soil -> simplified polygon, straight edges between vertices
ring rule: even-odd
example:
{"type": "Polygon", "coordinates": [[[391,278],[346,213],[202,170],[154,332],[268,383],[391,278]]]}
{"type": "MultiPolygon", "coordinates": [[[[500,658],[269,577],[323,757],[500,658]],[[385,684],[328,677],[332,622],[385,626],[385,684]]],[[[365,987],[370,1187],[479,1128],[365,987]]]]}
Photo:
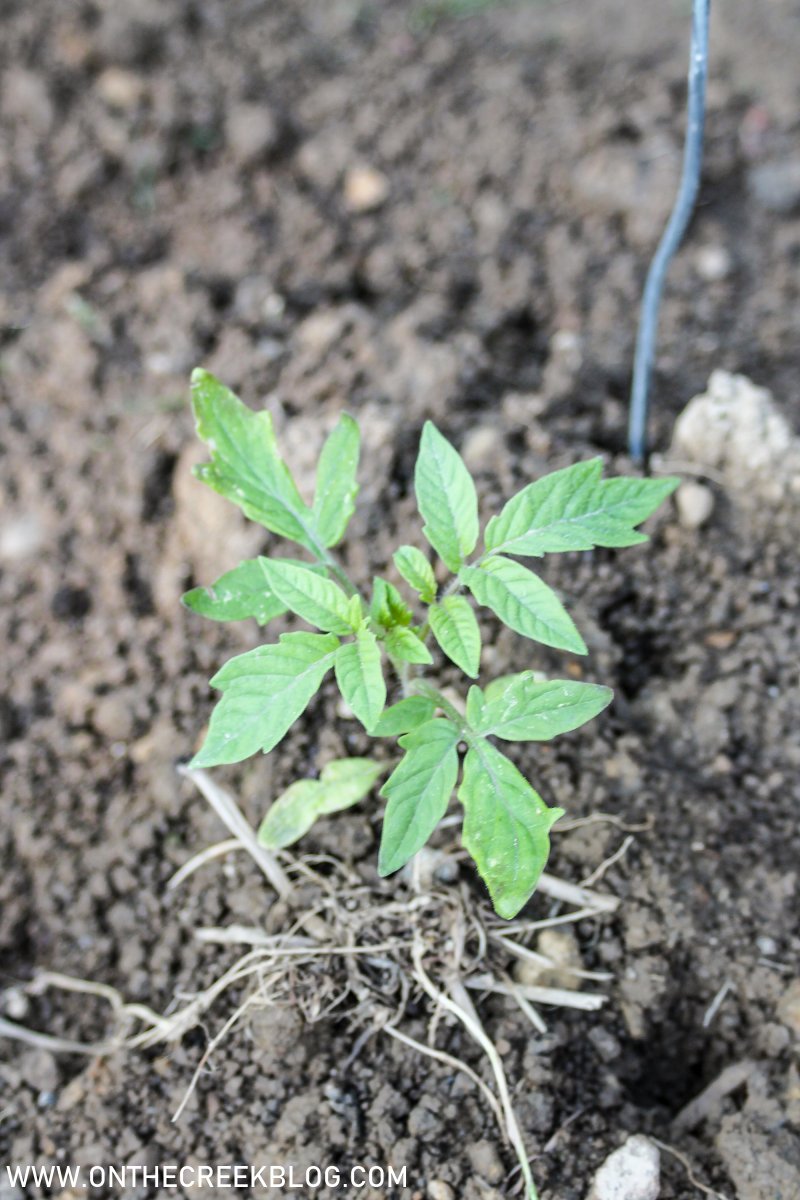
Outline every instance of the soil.
{"type": "MultiPolygon", "coordinates": [[[[429,415],[462,449],[477,477],[485,512],[542,471],[599,452],[621,470],[636,302],[679,172],[686,61],[685,7],[608,1],[490,5],[466,19],[411,3],[105,0],[7,0],[0,6],[3,140],[0,144],[0,429],[5,497],[0,526],[3,646],[0,976],[5,1014],[61,1036],[100,1038],[108,1017],[101,1005],[51,992],[34,1003],[15,989],[42,967],[106,983],[158,1009],[215,977],[228,957],[194,940],[197,926],[260,922],[269,900],[254,868],[237,855],[208,866],[168,894],[166,880],[194,853],[224,836],[217,820],[174,768],[193,751],[213,702],[206,681],[224,658],[259,641],[256,627],[210,625],[179,607],[178,595],[268,544],[189,475],[198,455],[186,402],[187,371],[200,362],[274,413],[288,458],[306,489],[319,440],[344,406],[361,419],[366,445],[361,503],[346,558],[359,578],[385,569],[393,546],[420,538],[409,485],[419,430],[429,415]]],[[[714,483],[715,511],[700,530],[685,529],[667,505],[646,548],[561,557],[546,568],[588,638],[590,658],[565,667],[615,686],[615,706],[583,732],[515,756],[546,797],[579,817],[601,810],[649,827],[601,884],[623,901],[617,915],[577,926],[583,966],[614,973],[600,1014],[549,1011],[546,1038],[501,998],[481,1005],[489,1032],[501,1048],[543,1198],[584,1200],[593,1169],[632,1132],[677,1145],[701,1182],[739,1200],[800,1196],[797,970],[798,560],[795,513],[779,508],[748,515],[728,488],[714,483]],[[751,1061],[750,1080],[678,1135],[672,1118],[728,1065],[751,1061]]],[[[241,1029],[211,1061],[179,1121],[171,1122],[208,1036],[199,1030],[178,1047],[87,1062],[3,1042],[0,1066],[0,1158],[15,1161],[386,1163],[408,1166],[408,1187],[362,1194],[477,1199],[518,1194],[513,1159],[474,1083],[380,1035],[367,1040],[344,1072],[354,1033],[344,1018],[310,1026],[279,1012],[265,1029],[241,1029]]],[[[800,13],[794,0],[755,7],[731,0],[715,11],[708,150],[699,211],[669,279],[654,392],[654,442],[664,450],[676,415],[717,366],[743,372],[772,390],[795,429],[800,245],[797,90],[800,13]]],[[[256,823],[271,791],[335,755],[366,748],[330,689],[271,759],[219,772],[256,823]]],[[[341,856],[375,886],[378,816],[359,811],[322,822],[303,845],[341,856]]],[[[594,824],[556,838],[552,871],[579,881],[622,843],[618,827],[594,824]]],[[[492,675],[522,663],[563,672],[564,659],[500,633],[487,619],[485,666],[492,675]]],[[[689,1200],[699,1194],[680,1162],[664,1154],[662,1200],[689,1200]]],[[[479,1053],[455,1026],[440,1024],[437,1044],[485,1072],[479,1053]]],[[[414,1000],[405,1028],[425,1039],[426,1005],[414,1000]]],[[[33,1196],[0,1181],[2,1197],[33,1196]]]]}

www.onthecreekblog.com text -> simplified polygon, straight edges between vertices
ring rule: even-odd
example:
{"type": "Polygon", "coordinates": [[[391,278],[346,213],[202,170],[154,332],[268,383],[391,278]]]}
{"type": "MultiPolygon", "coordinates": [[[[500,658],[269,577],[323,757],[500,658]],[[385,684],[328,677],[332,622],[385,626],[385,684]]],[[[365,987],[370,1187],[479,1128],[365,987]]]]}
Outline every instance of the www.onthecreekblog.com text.
{"type": "Polygon", "coordinates": [[[149,1166],[132,1164],[83,1166],[52,1164],[5,1164],[0,1174],[0,1192],[4,1183],[12,1188],[63,1189],[81,1190],[90,1195],[94,1191],[125,1193],[128,1189],[145,1187],[169,1190],[246,1189],[256,1191],[295,1191],[300,1195],[310,1195],[322,1189],[405,1188],[407,1168],[380,1165],[310,1166],[303,1168],[273,1164],[206,1164],[190,1165],[168,1164],[149,1166]]]}

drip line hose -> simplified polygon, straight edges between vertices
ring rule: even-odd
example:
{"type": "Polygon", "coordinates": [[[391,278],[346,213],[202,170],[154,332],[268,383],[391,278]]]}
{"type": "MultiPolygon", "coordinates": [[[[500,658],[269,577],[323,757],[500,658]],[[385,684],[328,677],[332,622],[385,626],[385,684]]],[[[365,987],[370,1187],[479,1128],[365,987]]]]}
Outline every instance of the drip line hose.
{"type": "Polygon", "coordinates": [[[649,393],[657,333],[660,304],[667,269],[684,235],[693,211],[699,187],[703,148],[708,57],[710,0],[693,0],[692,27],[688,89],[688,119],[679,191],[670,217],[649,268],[642,299],[633,373],[628,434],[629,453],[634,462],[643,463],[647,452],[647,421],[649,393]]]}

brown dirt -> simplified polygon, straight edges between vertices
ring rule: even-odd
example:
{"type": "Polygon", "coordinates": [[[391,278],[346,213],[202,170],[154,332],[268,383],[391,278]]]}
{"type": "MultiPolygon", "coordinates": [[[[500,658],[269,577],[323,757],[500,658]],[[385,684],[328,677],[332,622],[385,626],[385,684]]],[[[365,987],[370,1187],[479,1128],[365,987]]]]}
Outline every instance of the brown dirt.
{"type": "MultiPolygon", "coordinates": [[[[177,865],[222,835],[216,820],[175,773],[210,711],[206,680],[225,655],[256,643],[256,629],[211,627],[177,606],[181,589],[208,580],[263,543],[188,476],[196,454],[185,399],[187,370],[200,361],[254,402],[267,396],[297,475],[307,479],[321,434],[344,405],[361,418],[369,453],[348,563],[356,574],[382,569],[395,543],[420,537],[408,488],[418,432],[429,414],[461,445],[476,471],[486,511],[543,469],[600,451],[621,466],[636,300],[679,166],[686,47],[682,10],[618,2],[498,5],[471,19],[422,24],[408,3],[194,3],[8,2],[0,6],[3,140],[0,144],[0,374],[4,501],[0,528],[3,640],[0,985],[9,987],[44,967],[115,984],[130,998],[161,1006],[219,973],[220,956],[192,940],[195,926],[261,919],[265,900],[257,875],[240,859],[195,875],[175,897],[164,886],[177,865]],[[371,212],[348,209],[346,173],[364,165],[384,173],[389,195],[371,212]]],[[[546,796],[578,816],[600,809],[655,823],[605,881],[624,901],[618,918],[578,927],[584,965],[614,970],[611,1002],[599,1016],[554,1012],[544,1039],[500,1000],[483,1008],[505,1060],[544,1198],[583,1200],[592,1170],[631,1131],[671,1140],[670,1119],[726,1065],[752,1058],[757,1074],[679,1143],[703,1181],[743,1200],[800,1195],[796,1045],[785,993],[797,968],[797,536],[786,513],[751,522],[721,488],[710,524],[690,533],[666,510],[649,548],[564,558],[549,568],[590,641],[589,674],[616,687],[616,704],[594,726],[545,750],[517,755],[546,796]],[[708,1029],[702,1016],[725,981],[732,987],[708,1029]]],[[[205,1041],[199,1032],[174,1051],[87,1064],[3,1044],[0,1068],[0,1158],[81,1162],[391,1162],[408,1165],[411,1195],[442,1179],[466,1200],[514,1194],[513,1162],[473,1084],[385,1039],[371,1039],[342,1078],[351,1039],[346,1023],[329,1022],[301,1033],[293,1026],[239,1034],[204,1075],[180,1123],[170,1123],[205,1041]]],[[[789,0],[755,8],[733,0],[716,12],[707,162],[699,212],[669,282],[655,392],[655,438],[665,446],[674,416],[717,366],[746,372],[788,402],[796,393],[799,217],[766,209],[747,190],[754,168],[789,157],[797,131],[798,8],[789,0]],[[709,281],[708,247],[727,252],[726,276],[709,281]]],[[[270,790],[336,753],[365,749],[330,692],[272,759],[223,773],[256,822],[270,790]]],[[[358,813],[320,824],[307,846],[342,853],[372,880],[378,820],[358,813]]],[[[558,840],[553,869],[578,880],[619,844],[613,829],[589,827],[558,840]]],[[[99,1036],[100,1009],[51,996],[26,1014],[32,1025],[73,1036],[99,1036]]],[[[518,663],[524,646],[485,623],[490,672],[518,663]]],[[[696,1197],[682,1167],[665,1159],[662,1200],[696,1197]]],[[[441,1026],[438,1043],[482,1070],[477,1054],[454,1027],[441,1026]]],[[[534,652],[533,661],[555,670],[559,656],[534,652]]],[[[424,1037],[423,1004],[407,1027],[424,1037]]]]}

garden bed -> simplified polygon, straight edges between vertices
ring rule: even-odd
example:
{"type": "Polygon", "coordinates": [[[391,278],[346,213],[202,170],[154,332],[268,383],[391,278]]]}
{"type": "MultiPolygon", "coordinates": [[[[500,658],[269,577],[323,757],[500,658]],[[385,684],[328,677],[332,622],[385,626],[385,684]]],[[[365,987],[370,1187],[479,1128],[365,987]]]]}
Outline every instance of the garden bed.
{"type": "MultiPolygon", "coordinates": [[[[0,517],[0,590],[7,679],[1,699],[0,966],[5,1016],[60,1036],[96,1040],[106,1032],[106,1008],[56,991],[32,999],[17,989],[42,968],[100,981],[157,1010],[211,982],[235,955],[195,940],[198,927],[279,922],[257,870],[242,854],[216,860],[170,891],[171,875],[225,830],[176,767],[192,753],[212,705],[206,681],[225,657],[260,640],[256,626],[214,627],[178,606],[179,595],[267,544],[189,474],[198,456],[186,397],[189,368],[201,361],[254,404],[268,398],[288,460],[306,489],[321,439],[343,407],[359,416],[364,438],[361,506],[351,526],[349,568],[367,580],[401,540],[421,544],[410,482],[420,429],[428,416],[462,449],[488,513],[531,477],[596,453],[622,471],[635,312],[646,262],[668,210],[679,168],[686,31],[678,14],[649,14],[617,3],[497,6],[467,20],[426,21],[409,5],[240,4],[136,4],[9,4],[3,14],[3,146],[0,442],[8,497],[0,517]]],[[[502,1056],[543,1197],[584,1200],[593,1169],[630,1133],[645,1132],[681,1150],[702,1182],[740,1200],[800,1193],[797,1011],[786,998],[797,975],[798,559],[795,506],[747,507],[726,483],[712,480],[714,511],[701,528],[687,528],[667,504],[646,547],[561,557],[546,576],[563,593],[590,648],[585,661],[545,651],[482,619],[486,670],[563,669],[615,687],[613,708],[557,744],[514,751],[542,795],[577,819],[602,811],[615,817],[556,835],[551,871],[579,883],[633,836],[597,887],[620,899],[619,910],[575,927],[582,967],[613,974],[600,1013],[542,1009],[549,1031],[537,1035],[508,999],[482,1000],[483,1020],[502,1056]],[[673,1118],[728,1066],[748,1062],[747,1080],[688,1129],[673,1118]]],[[[14,1160],[407,1164],[411,1195],[440,1180],[466,1200],[513,1194],[519,1179],[486,1100],[470,1078],[378,1032],[359,1045],[345,1009],[306,1027],[296,1007],[261,1013],[210,1059],[178,1121],[172,1122],[208,1040],[230,1013],[225,1006],[179,1045],[87,1062],[3,1041],[0,1073],[0,1158],[14,1160]]],[[[796,428],[799,219],[774,190],[796,134],[796,34],[788,2],[756,17],[734,2],[721,8],[711,84],[708,159],[699,212],[670,279],[655,388],[654,439],[664,452],[677,414],[717,366],[744,372],[771,389],[796,428]]],[[[333,684],[270,758],[216,772],[256,825],[273,793],[333,757],[366,752],[366,738],[340,713],[333,684]]],[[[309,854],[334,856],[379,898],[412,896],[412,881],[378,881],[375,805],[320,822],[301,844],[309,854]]],[[[442,1022],[436,1046],[484,1073],[481,1054],[459,1028],[442,1022]]],[[[664,1153],[662,1200],[696,1197],[684,1164],[664,1153]]],[[[424,1042],[431,1005],[414,994],[402,1028],[424,1042]]],[[[458,882],[480,906],[482,889],[465,861],[458,882]]],[[[531,915],[551,915],[553,898],[535,897],[531,915]]]]}

